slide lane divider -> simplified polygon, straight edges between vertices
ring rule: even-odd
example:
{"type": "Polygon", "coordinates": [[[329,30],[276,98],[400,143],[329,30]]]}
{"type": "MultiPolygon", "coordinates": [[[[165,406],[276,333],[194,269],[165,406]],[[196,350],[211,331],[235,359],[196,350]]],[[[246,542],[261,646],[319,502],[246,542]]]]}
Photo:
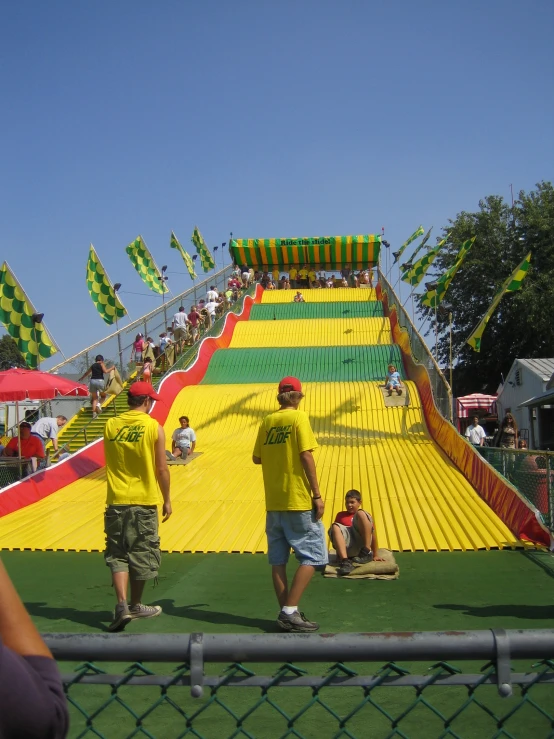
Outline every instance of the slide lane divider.
{"type": "MultiPolygon", "coordinates": [[[[57,492],[71,483],[103,467],[105,463],[103,439],[99,438],[56,465],[35,473],[0,490],[0,518],[33,504],[57,492]]],[[[228,312],[220,335],[216,337],[205,337],[200,343],[196,360],[185,370],[178,370],[163,379],[158,389],[162,402],[155,402],[151,415],[163,425],[168,416],[172,402],[183,387],[198,384],[205,375],[210,360],[217,349],[229,347],[235,326],[239,322],[248,320],[253,304],[261,301],[263,290],[258,284],[254,296],[245,296],[242,311],[238,314],[228,312]]]]}

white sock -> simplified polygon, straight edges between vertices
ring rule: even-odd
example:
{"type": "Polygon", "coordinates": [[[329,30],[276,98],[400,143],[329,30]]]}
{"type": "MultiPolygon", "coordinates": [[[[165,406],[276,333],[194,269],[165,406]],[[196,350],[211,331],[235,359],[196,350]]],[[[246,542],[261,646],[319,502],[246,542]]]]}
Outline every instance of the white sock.
{"type": "Polygon", "coordinates": [[[286,614],[284,615],[291,615],[298,611],[298,607],[296,606],[283,606],[281,610],[286,614]]]}

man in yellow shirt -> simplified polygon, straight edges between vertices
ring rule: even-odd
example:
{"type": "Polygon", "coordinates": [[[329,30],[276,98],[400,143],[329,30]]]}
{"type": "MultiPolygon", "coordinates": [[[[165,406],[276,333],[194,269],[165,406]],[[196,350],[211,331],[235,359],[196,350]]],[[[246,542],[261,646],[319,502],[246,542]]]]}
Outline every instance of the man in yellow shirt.
{"type": "Polygon", "coordinates": [[[299,286],[308,287],[309,287],[308,274],[308,270],[305,264],[298,272],[298,274],[299,286]]]}
{"type": "Polygon", "coordinates": [[[157,421],[148,415],[155,400],[161,399],[149,382],[135,382],[128,389],[128,411],[107,421],[104,432],[107,486],[107,507],[105,513],[105,529],[106,539],[105,562],[110,567],[117,600],[112,623],[108,627],[108,631],[121,631],[132,619],[156,617],[161,613],[161,607],[142,605],[141,600],[146,580],[157,578],[161,557],[158,530],[158,507],[161,490],[163,501],[163,523],[171,516],[170,478],[166,460],[164,431],[157,421]],[[130,578],[130,602],[127,604],[127,591],[130,578]]]}
{"type": "Polygon", "coordinates": [[[281,609],[276,623],[283,631],[310,632],[319,630],[319,624],[309,621],[298,609],[298,604],[316,569],[321,569],[329,562],[324,529],[321,521],[324,511],[324,503],[320,494],[315,465],[312,452],[318,446],[312,431],[307,414],[297,409],[303,396],[300,380],[286,376],[279,384],[277,399],[281,408],[267,416],[261,423],[253,453],[253,463],[262,465],[266,507],[266,531],[268,543],[268,556],[275,592],[281,609]],[[292,546],[299,565],[289,591],[286,568],[292,546]]]}
{"type": "Polygon", "coordinates": [[[291,289],[296,287],[297,273],[297,268],[292,266],[289,271],[289,277],[290,285],[291,289]]]}

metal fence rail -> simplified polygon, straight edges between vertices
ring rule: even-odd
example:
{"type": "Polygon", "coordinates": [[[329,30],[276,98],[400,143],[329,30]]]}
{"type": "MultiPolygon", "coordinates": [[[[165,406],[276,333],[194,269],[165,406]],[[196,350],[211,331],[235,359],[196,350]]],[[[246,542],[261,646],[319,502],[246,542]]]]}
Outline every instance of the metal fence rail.
{"type": "Polygon", "coordinates": [[[514,485],[519,491],[540,513],[545,525],[554,531],[554,452],[508,449],[482,446],[477,448],[483,457],[500,473],[514,485]]]}
{"type": "Polygon", "coordinates": [[[435,359],[404,308],[401,302],[383,273],[379,269],[379,280],[382,290],[387,295],[389,311],[393,306],[396,307],[399,324],[408,333],[413,360],[425,366],[430,379],[435,404],[442,415],[448,420],[453,421],[453,409],[452,394],[450,386],[439,367],[435,359]]]}
{"type": "Polygon", "coordinates": [[[438,633],[301,635],[295,634],[179,634],[163,635],[47,634],[44,638],[58,661],[81,661],[70,673],[62,667],[64,685],[72,713],[72,737],[199,737],[204,739],[294,737],[302,739],[389,737],[468,737],[554,737],[554,630],[500,630],[438,633]],[[108,672],[116,662],[130,663],[123,673],[108,672]],[[465,661],[466,673],[449,661],[465,661]],[[313,663],[325,663],[327,669],[317,668],[313,675],[313,663]],[[273,665],[261,670],[272,675],[260,674],[260,662],[273,665]],[[169,675],[164,663],[177,665],[169,675]],[[513,660],[526,660],[523,671],[513,660]],[[228,666],[222,671],[213,668],[218,662],[228,666]],[[475,661],[486,663],[476,672],[475,661]]]}

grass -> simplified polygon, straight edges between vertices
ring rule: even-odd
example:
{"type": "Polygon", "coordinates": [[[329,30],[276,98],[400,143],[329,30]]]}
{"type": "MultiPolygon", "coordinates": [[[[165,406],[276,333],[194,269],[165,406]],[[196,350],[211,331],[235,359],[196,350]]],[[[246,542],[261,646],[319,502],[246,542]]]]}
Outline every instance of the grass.
{"type": "MultiPolygon", "coordinates": [[[[322,632],[457,630],[503,628],[551,628],[554,620],[554,558],[547,553],[512,551],[396,554],[401,576],[396,582],[328,580],[315,576],[301,604],[309,618],[320,621],[322,632]]],[[[146,586],[145,602],[162,604],[165,613],[159,618],[128,625],[127,633],[189,633],[195,631],[226,633],[259,633],[273,630],[277,612],[266,559],[263,555],[171,554],[163,557],[158,587],[146,586]]],[[[103,632],[110,619],[114,601],[107,570],[101,555],[77,553],[3,552],[3,560],[40,631],[45,632],[103,632]]],[[[311,690],[279,688],[262,697],[259,689],[225,689],[218,691],[217,700],[206,691],[203,700],[192,700],[186,688],[170,688],[169,696],[187,715],[202,710],[192,724],[199,737],[218,739],[232,735],[238,725],[220,701],[240,716],[260,700],[258,708],[240,726],[259,739],[287,736],[288,720],[272,705],[275,701],[288,716],[297,713],[312,700],[311,690]]],[[[301,737],[317,739],[339,736],[339,726],[328,708],[343,716],[364,702],[362,689],[328,689],[320,692],[325,707],[318,701],[293,724],[301,737]]],[[[367,703],[347,724],[352,737],[389,737],[392,726],[381,710],[397,716],[417,698],[413,689],[379,688],[370,694],[382,709],[367,703]]],[[[94,730],[111,739],[130,736],[136,726],[131,714],[115,700],[106,686],[74,686],[69,693],[89,714],[107,701],[108,705],[94,720],[94,730]]],[[[421,699],[399,726],[407,737],[425,739],[441,735],[445,723],[421,699]]],[[[495,736],[497,722],[473,700],[452,725],[458,736],[473,739],[495,736]]],[[[512,737],[551,737],[552,723],[526,702],[505,725],[512,737]]],[[[185,736],[186,722],[166,700],[143,723],[157,739],[185,736]]],[[[431,688],[422,697],[431,700],[435,709],[449,716],[468,699],[464,688],[431,688]]],[[[158,688],[121,688],[118,695],[140,715],[160,696],[158,688]]],[[[480,688],[478,694],[489,710],[501,715],[510,712],[522,695],[502,701],[494,688],[480,688]]],[[[551,685],[533,688],[533,697],[546,710],[554,704],[551,685]]],[[[72,737],[82,736],[87,726],[79,711],[72,707],[72,737]]],[[[274,674],[276,665],[247,665],[258,674],[274,674]]],[[[312,674],[323,675],[329,664],[302,665],[312,674]]],[[[350,665],[360,674],[374,674],[376,665],[350,665]]],[[[179,660],[173,665],[147,665],[167,675],[179,660]]],[[[423,674],[429,665],[407,665],[413,672],[423,674]]],[[[206,665],[209,674],[221,674],[222,665],[206,665]]],[[[102,665],[111,672],[121,674],[123,665],[102,665]]],[[[478,671],[480,665],[461,663],[466,671],[478,671]]],[[[529,670],[529,662],[517,665],[517,670],[529,670]]],[[[61,665],[64,672],[75,666],[61,665]]]]}

